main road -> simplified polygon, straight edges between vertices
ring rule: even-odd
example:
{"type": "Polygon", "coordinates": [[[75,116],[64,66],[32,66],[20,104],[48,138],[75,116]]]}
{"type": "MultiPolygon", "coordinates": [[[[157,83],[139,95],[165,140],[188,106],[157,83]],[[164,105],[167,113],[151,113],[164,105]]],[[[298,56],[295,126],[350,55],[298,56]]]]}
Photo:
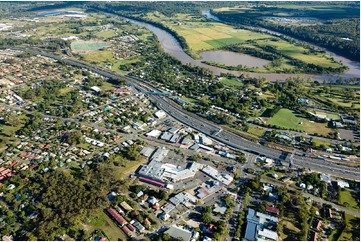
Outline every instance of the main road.
{"type": "MultiPolygon", "coordinates": [[[[196,130],[205,134],[219,142],[244,151],[259,155],[263,155],[267,157],[285,162],[289,162],[286,158],[289,154],[289,153],[263,146],[245,139],[229,131],[223,130],[215,124],[190,112],[184,110],[167,97],[154,95],[148,95],[149,99],[155,103],[158,107],[180,122],[196,130]]],[[[17,48],[18,50],[22,50],[36,55],[40,55],[55,59],[65,63],[87,69],[108,78],[114,78],[125,81],[139,90],[143,92],[156,91],[160,91],[151,84],[141,79],[132,77],[119,75],[107,70],[104,70],[99,68],[79,61],[32,49],[26,48],[17,48]]],[[[359,182],[360,172],[359,167],[352,167],[338,164],[328,161],[295,155],[293,158],[293,165],[303,167],[313,170],[349,179],[358,180],[359,182]]]]}

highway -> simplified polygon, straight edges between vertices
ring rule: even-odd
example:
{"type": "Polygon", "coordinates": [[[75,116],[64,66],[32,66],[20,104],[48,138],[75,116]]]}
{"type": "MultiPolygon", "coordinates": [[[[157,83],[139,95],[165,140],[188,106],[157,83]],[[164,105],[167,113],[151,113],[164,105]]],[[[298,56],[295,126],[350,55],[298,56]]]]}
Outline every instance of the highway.
{"type": "MultiPolygon", "coordinates": [[[[263,146],[245,139],[231,132],[223,130],[218,132],[221,128],[207,120],[185,110],[181,108],[168,98],[155,95],[148,95],[149,99],[155,103],[158,107],[180,122],[194,129],[207,135],[213,139],[228,146],[259,155],[263,155],[267,157],[285,162],[290,162],[285,159],[289,153],[263,146]]],[[[313,170],[345,178],[359,181],[360,177],[360,172],[359,167],[352,167],[338,164],[324,160],[317,159],[295,155],[293,159],[294,166],[304,167],[313,170]]],[[[127,76],[122,76],[85,63],[56,55],[32,49],[25,48],[13,48],[15,49],[28,51],[30,53],[37,55],[47,56],[56,60],[60,60],[68,64],[88,69],[105,77],[127,81],[128,84],[133,86],[142,92],[159,91],[157,88],[141,79],[127,76]]]]}

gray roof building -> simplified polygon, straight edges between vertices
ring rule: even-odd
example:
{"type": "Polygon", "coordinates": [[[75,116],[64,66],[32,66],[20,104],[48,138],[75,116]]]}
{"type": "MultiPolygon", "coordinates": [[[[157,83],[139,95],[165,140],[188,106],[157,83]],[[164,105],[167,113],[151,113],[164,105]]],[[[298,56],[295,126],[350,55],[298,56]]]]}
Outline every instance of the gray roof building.
{"type": "Polygon", "coordinates": [[[176,226],[172,226],[166,231],[165,232],[165,233],[170,235],[171,237],[175,239],[179,239],[185,241],[190,241],[190,240],[192,236],[192,232],[189,231],[182,228],[176,226]]]}

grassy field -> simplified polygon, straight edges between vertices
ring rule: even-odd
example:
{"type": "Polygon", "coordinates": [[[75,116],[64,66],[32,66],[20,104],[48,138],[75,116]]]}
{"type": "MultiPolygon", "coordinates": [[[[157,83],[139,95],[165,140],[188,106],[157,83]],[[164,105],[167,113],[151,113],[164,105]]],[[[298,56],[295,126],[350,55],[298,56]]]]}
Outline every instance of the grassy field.
{"type": "Polygon", "coordinates": [[[25,115],[23,114],[19,116],[20,123],[16,126],[11,126],[3,124],[0,124],[0,148],[4,147],[6,144],[10,144],[19,140],[13,136],[17,133],[17,131],[21,129],[27,121],[28,117],[25,115]]]}
{"type": "Polygon", "coordinates": [[[111,38],[115,36],[116,36],[118,35],[114,32],[116,31],[110,30],[106,31],[102,31],[95,34],[97,36],[95,37],[102,38],[111,38]]]}
{"type": "Polygon", "coordinates": [[[359,211],[359,205],[355,199],[356,195],[351,193],[352,192],[347,189],[346,188],[343,192],[341,189],[340,193],[339,202],[342,204],[348,204],[348,206],[349,208],[357,211],[358,209],[359,211]]]}
{"type": "Polygon", "coordinates": [[[338,114],[336,114],[320,111],[310,111],[313,113],[317,115],[327,116],[325,117],[335,120],[339,120],[340,118],[338,114]]]}
{"type": "Polygon", "coordinates": [[[261,128],[259,128],[249,127],[247,131],[247,133],[251,134],[255,136],[260,137],[265,133],[265,130],[261,128]]]}
{"type": "Polygon", "coordinates": [[[222,77],[220,80],[221,83],[227,86],[232,87],[239,88],[237,87],[242,87],[244,84],[240,81],[232,79],[227,79],[229,78],[222,77]]]}
{"type": "Polygon", "coordinates": [[[260,95],[261,98],[266,99],[268,100],[273,99],[275,98],[274,94],[269,91],[268,91],[264,93],[261,94],[263,95],[260,95]]]}
{"type": "Polygon", "coordinates": [[[330,58],[323,54],[303,54],[308,51],[308,50],[301,46],[298,46],[290,43],[284,40],[270,41],[266,39],[267,40],[257,40],[257,44],[261,45],[262,46],[269,46],[273,47],[279,51],[281,53],[304,62],[317,65],[324,67],[330,67],[335,68],[340,67],[340,64],[331,60],[330,58]]]}
{"type": "Polygon", "coordinates": [[[315,138],[313,138],[312,143],[314,143],[314,145],[320,147],[318,146],[323,145],[327,148],[331,147],[332,144],[330,142],[322,140],[315,138]]]}
{"type": "Polygon", "coordinates": [[[300,116],[294,112],[288,109],[281,109],[271,118],[268,119],[267,124],[275,125],[286,129],[294,129],[299,131],[303,131],[310,134],[318,133],[323,135],[327,135],[328,133],[332,132],[332,130],[326,127],[326,123],[318,123],[310,121],[300,116]]]}
{"type": "Polygon", "coordinates": [[[123,232],[116,224],[113,220],[108,217],[102,209],[98,209],[93,215],[90,219],[90,220],[89,224],[85,225],[84,226],[85,230],[90,233],[97,229],[100,230],[104,231],[105,235],[112,241],[116,241],[120,240],[125,241],[127,240],[127,237],[123,232]]]}
{"type": "Polygon", "coordinates": [[[345,214],[345,220],[346,226],[342,233],[341,234],[338,240],[341,241],[354,241],[358,240],[355,238],[359,237],[360,231],[359,232],[360,226],[360,222],[359,218],[353,216],[348,214],[345,214]],[[354,235],[356,236],[353,236],[354,235]]]}
{"type": "Polygon", "coordinates": [[[287,220],[283,219],[285,220],[281,220],[280,224],[281,223],[283,227],[282,232],[280,234],[280,239],[285,240],[290,240],[289,237],[289,233],[296,234],[300,233],[300,229],[295,226],[291,221],[287,220]]]}
{"type": "Polygon", "coordinates": [[[93,50],[97,50],[105,48],[110,46],[110,45],[104,42],[98,41],[75,41],[71,43],[71,49],[76,51],[93,50]]]}
{"type": "Polygon", "coordinates": [[[111,51],[110,51],[104,50],[106,51],[99,51],[96,53],[84,54],[82,55],[85,61],[100,63],[112,62],[115,60],[113,55],[111,51]]]}

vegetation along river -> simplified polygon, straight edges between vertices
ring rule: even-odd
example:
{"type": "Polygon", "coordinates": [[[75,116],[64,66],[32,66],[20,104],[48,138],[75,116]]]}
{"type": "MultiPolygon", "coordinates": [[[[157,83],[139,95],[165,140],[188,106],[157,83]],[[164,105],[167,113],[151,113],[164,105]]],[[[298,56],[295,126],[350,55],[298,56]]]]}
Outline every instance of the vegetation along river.
{"type": "MultiPolygon", "coordinates": [[[[222,73],[229,73],[233,74],[237,76],[242,75],[248,75],[251,77],[263,77],[270,81],[283,81],[289,77],[295,77],[299,76],[305,79],[311,78],[311,79],[320,81],[327,80],[334,80],[340,77],[349,78],[360,77],[360,64],[330,52],[326,52],[332,56],[335,60],[340,61],[350,69],[347,72],[339,74],[324,74],[320,75],[298,74],[287,74],[265,73],[257,73],[237,71],[232,71],[221,68],[208,65],[201,62],[206,60],[211,61],[210,59],[204,59],[204,54],[202,59],[194,59],[187,54],[173,35],[168,32],[164,30],[147,23],[142,22],[127,18],[124,18],[132,23],[146,28],[154,33],[157,37],[164,51],[174,57],[180,61],[184,64],[192,64],[190,65],[206,68],[213,72],[214,74],[218,75],[222,73]]],[[[209,18],[213,18],[209,11],[202,12],[209,18]]],[[[215,20],[219,21],[219,19],[215,17],[214,21],[215,20]]],[[[255,58],[250,56],[249,56],[249,58],[255,58]]],[[[206,55],[207,58],[207,52],[206,55]]]]}

